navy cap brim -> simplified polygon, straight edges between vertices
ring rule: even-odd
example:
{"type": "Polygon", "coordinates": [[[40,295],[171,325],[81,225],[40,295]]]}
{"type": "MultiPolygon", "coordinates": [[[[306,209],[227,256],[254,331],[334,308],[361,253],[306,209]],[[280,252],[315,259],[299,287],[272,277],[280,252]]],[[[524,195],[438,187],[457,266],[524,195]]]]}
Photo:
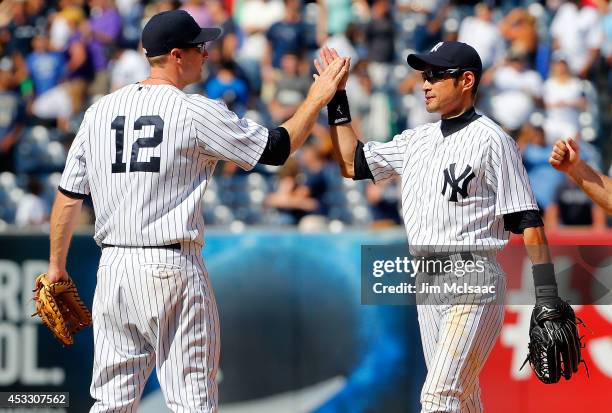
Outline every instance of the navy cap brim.
{"type": "Polygon", "coordinates": [[[194,39],[189,43],[194,44],[199,44],[204,43],[215,40],[220,36],[222,32],[220,28],[202,28],[200,34],[194,39]]]}
{"type": "Polygon", "coordinates": [[[454,68],[458,66],[450,62],[437,56],[433,56],[430,54],[411,54],[407,56],[407,61],[410,66],[416,70],[422,71],[430,67],[449,68],[454,68]]]}

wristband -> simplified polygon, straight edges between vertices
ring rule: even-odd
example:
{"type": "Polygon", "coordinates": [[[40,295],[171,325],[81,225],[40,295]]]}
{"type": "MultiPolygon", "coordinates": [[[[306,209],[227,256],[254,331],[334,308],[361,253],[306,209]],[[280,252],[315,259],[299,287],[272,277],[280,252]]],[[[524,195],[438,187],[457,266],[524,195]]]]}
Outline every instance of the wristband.
{"type": "Polygon", "coordinates": [[[328,112],[328,124],[332,126],[345,124],[351,122],[351,118],[349,105],[347,95],[345,90],[338,90],[327,106],[328,112]]]}
{"type": "Polygon", "coordinates": [[[558,297],[558,291],[555,278],[554,267],[552,263],[546,263],[544,264],[537,264],[532,266],[533,276],[535,288],[536,301],[543,298],[554,298],[558,297]]]}

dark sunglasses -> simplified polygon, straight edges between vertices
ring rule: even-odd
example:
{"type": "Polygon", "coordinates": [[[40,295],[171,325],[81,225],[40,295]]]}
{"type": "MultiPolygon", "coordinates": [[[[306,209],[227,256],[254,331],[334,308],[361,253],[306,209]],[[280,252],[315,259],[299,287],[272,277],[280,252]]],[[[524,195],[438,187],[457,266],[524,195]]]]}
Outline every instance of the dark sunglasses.
{"type": "Polygon", "coordinates": [[[434,83],[449,77],[459,77],[464,71],[459,68],[453,68],[449,69],[428,69],[424,70],[421,74],[424,81],[428,81],[430,83],[434,83]]]}

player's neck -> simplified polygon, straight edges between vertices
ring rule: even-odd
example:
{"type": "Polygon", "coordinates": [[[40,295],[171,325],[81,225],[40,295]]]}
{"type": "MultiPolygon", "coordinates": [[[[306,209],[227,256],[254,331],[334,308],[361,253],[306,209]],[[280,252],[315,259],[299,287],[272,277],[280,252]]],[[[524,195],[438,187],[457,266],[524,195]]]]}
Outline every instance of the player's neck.
{"type": "Polygon", "coordinates": [[[184,86],[183,84],[182,86],[176,77],[164,71],[152,69],[149,77],[145,80],[141,82],[142,84],[157,85],[170,85],[175,87],[181,90],[184,86]]]}
{"type": "Polygon", "coordinates": [[[459,117],[473,108],[473,102],[469,101],[448,112],[441,115],[441,119],[447,120],[459,117]]]}

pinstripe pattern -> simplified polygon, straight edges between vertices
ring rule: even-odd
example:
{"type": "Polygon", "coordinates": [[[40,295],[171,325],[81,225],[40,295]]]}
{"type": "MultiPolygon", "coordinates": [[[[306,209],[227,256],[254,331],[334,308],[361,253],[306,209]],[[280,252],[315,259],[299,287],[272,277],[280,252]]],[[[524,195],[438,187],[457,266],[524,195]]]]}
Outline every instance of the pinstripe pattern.
{"type": "Polygon", "coordinates": [[[94,368],[90,393],[97,400],[90,412],[135,412],[145,383],[153,367],[155,366],[167,405],[174,412],[215,412],[218,404],[216,384],[215,380],[219,356],[219,322],[216,304],[198,245],[187,244],[183,252],[165,249],[121,248],[105,248],[101,258],[93,309],[94,327],[94,368]]]}
{"type": "MultiPolygon", "coordinates": [[[[506,278],[495,259],[495,254],[507,244],[510,233],[504,230],[503,215],[524,210],[538,210],[517,145],[498,125],[485,116],[474,116],[470,122],[443,135],[440,122],[427,124],[404,132],[386,143],[369,142],[364,145],[364,153],[375,182],[401,177],[402,213],[411,253],[416,256],[470,252],[487,257],[485,272],[465,275],[462,279],[470,278],[469,285],[495,285],[497,292],[491,297],[474,297],[472,302],[451,303],[448,294],[432,294],[422,298],[417,294],[420,333],[428,372],[421,394],[422,413],[461,412],[477,413],[483,411],[478,376],[499,334],[503,321],[503,297],[505,290],[506,278]]],[[[438,285],[460,281],[455,274],[433,275],[419,274],[416,282],[438,285]]]]}
{"type": "MultiPolygon", "coordinates": [[[[483,411],[480,395],[478,376],[494,344],[503,324],[504,307],[499,301],[505,292],[506,278],[498,264],[493,260],[487,262],[485,272],[467,274],[462,278],[472,285],[495,285],[497,292],[496,297],[474,297],[471,302],[464,304],[451,304],[442,302],[443,296],[433,295],[429,304],[417,306],[421,337],[428,373],[421,393],[422,413],[445,412],[462,412],[477,413],[483,411]]],[[[425,281],[435,285],[456,281],[455,275],[450,274],[431,276],[419,273],[419,282],[425,281]]]]}
{"type": "Polygon", "coordinates": [[[145,384],[154,366],[168,406],[173,412],[216,412],[218,404],[216,378],[219,355],[219,322],[216,303],[201,254],[204,229],[201,200],[218,160],[234,162],[243,169],[251,169],[258,161],[267,143],[268,130],[254,122],[239,118],[224,105],[199,95],[188,95],[172,86],[133,84],[103,98],[89,109],[70,150],[59,187],[75,194],[91,194],[96,217],[94,238],[99,245],[106,244],[117,246],[103,249],[93,307],[94,331],[94,368],[90,392],[96,400],[91,412],[135,412],[145,384]],[[143,246],[160,246],[181,243],[181,251],[161,248],[137,248],[143,246]]]}
{"type": "Polygon", "coordinates": [[[267,129],[249,120],[240,119],[223,104],[198,95],[188,95],[170,85],[135,85],[127,86],[103,98],[89,109],[69,152],[66,166],[59,186],[76,194],[91,194],[95,209],[96,219],[94,240],[99,244],[141,246],[171,244],[178,242],[193,242],[202,245],[204,228],[201,199],[218,160],[232,161],[244,169],[251,169],[258,161],[266,145],[268,133],[267,129]],[[134,124],[141,116],[159,116],[163,121],[163,139],[158,146],[138,149],[138,162],[146,162],[156,156],[161,160],[159,173],[130,171],[134,141],[153,136],[153,125],[135,131],[134,124]],[[116,160],[116,132],[110,126],[118,116],[125,116],[123,151],[122,161],[126,163],[127,173],[111,173],[111,166],[116,160]]]}
{"type": "Polygon", "coordinates": [[[369,142],[364,145],[364,154],[376,182],[401,176],[402,212],[412,254],[427,255],[433,253],[451,253],[463,251],[480,251],[499,250],[505,246],[510,234],[503,229],[503,214],[537,208],[530,184],[517,147],[513,140],[505,134],[501,128],[484,115],[462,129],[445,138],[440,131],[440,122],[425,125],[402,133],[386,143],[369,142]],[[459,172],[470,165],[476,177],[467,186],[469,197],[459,197],[458,202],[450,202],[451,190],[441,195],[445,183],[443,171],[454,162],[459,172]]]}

